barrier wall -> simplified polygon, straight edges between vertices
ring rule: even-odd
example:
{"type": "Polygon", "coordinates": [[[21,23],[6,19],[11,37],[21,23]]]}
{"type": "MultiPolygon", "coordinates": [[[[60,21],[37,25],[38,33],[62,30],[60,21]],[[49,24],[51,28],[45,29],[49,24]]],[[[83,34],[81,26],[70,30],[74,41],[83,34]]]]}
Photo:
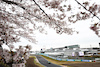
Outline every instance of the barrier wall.
{"type": "Polygon", "coordinates": [[[74,59],[63,59],[52,57],[46,54],[40,53],[40,55],[43,55],[50,58],[61,61],[75,61],[88,62],[92,62],[94,60],[86,60],[74,59]]]}

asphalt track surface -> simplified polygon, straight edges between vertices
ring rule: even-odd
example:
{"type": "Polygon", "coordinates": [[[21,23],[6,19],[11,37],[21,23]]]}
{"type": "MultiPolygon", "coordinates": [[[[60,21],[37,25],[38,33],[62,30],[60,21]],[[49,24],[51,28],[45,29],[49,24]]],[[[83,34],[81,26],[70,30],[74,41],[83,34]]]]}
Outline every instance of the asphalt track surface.
{"type": "Polygon", "coordinates": [[[51,63],[49,65],[48,61],[41,56],[36,56],[36,57],[40,63],[46,67],[61,67],[61,66],[51,63]]]}

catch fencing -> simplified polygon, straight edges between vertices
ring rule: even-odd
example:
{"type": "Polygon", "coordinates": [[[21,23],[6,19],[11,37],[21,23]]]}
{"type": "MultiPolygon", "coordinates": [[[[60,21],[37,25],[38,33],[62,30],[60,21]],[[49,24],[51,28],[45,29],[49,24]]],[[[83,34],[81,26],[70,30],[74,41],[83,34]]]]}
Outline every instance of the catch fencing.
{"type": "Polygon", "coordinates": [[[75,61],[88,62],[96,62],[93,60],[89,60],[77,59],[66,59],[56,58],[48,55],[48,54],[41,53],[39,54],[50,58],[55,60],[64,61],[75,61]]]}

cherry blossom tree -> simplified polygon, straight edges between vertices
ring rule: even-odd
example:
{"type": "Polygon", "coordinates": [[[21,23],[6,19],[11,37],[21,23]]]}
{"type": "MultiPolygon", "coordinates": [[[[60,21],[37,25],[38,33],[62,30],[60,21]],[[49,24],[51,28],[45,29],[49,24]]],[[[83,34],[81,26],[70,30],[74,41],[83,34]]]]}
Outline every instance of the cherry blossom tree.
{"type": "Polygon", "coordinates": [[[73,32],[77,32],[74,29],[70,28],[68,23],[73,23],[73,24],[79,21],[91,19],[93,20],[89,22],[94,22],[90,25],[90,29],[93,30],[100,38],[99,30],[100,32],[100,20],[99,16],[100,10],[100,4],[95,1],[87,0],[83,1],[85,0],[0,0],[0,38],[4,43],[9,44],[14,42],[18,42],[20,37],[23,37],[29,40],[30,41],[35,43],[36,41],[33,35],[34,34],[34,30],[39,30],[42,34],[44,30],[43,26],[36,25],[39,23],[43,23],[51,28],[52,28],[59,34],[60,34],[64,33],[73,35],[73,32]],[[96,20],[93,18],[95,18],[99,21],[94,21],[96,20]],[[74,1],[74,5],[73,3],[74,1]]]}
{"type": "MultiPolygon", "coordinates": [[[[12,45],[14,42],[18,42],[19,41],[21,37],[23,37],[27,39],[31,42],[36,43],[36,40],[34,36],[34,31],[39,29],[40,33],[44,33],[45,30],[43,26],[38,24],[42,23],[49,27],[54,29],[58,34],[67,33],[65,34],[72,35],[74,31],[75,32],[78,32],[68,26],[71,24],[74,24],[78,22],[79,21],[84,21],[90,19],[91,19],[90,23],[91,21],[90,29],[94,31],[97,36],[100,37],[100,5],[99,5],[100,3],[95,0],[0,0],[0,45],[3,45],[4,43],[9,46],[7,47],[14,48],[8,45],[12,45]]],[[[10,58],[11,57],[7,58],[10,59],[10,58]]]]}
{"type": "Polygon", "coordinates": [[[6,64],[9,63],[13,65],[10,67],[25,67],[26,60],[29,59],[30,54],[29,51],[31,50],[31,46],[30,45],[24,46],[19,46],[19,48],[13,48],[15,47],[13,45],[9,45],[9,47],[10,51],[6,49],[3,50],[3,56],[2,56],[4,59],[6,64]],[[17,51],[15,53],[13,50],[14,49],[17,51]]]}

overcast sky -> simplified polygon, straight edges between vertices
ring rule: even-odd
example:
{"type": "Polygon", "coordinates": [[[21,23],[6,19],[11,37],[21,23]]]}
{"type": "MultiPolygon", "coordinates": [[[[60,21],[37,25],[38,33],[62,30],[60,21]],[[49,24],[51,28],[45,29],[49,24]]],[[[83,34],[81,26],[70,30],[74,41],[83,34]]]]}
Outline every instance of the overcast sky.
{"type": "Polygon", "coordinates": [[[73,35],[61,34],[63,35],[56,34],[56,33],[53,29],[49,29],[48,27],[48,34],[47,35],[38,33],[36,34],[36,38],[38,42],[37,45],[34,45],[35,48],[34,49],[38,48],[37,49],[37,50],[43,48],[48,49],[49,48],[53,48],[62,47],[70,45],[76,45],[76,44],[80,45],[81,48],[98,47],[99,47],[100,38],[91,30],[90,29],[89,27],[90,25],[89,21],[88,24],[85,20],[84,22],[78,22],[74,25],[72,26],[76,29],[75,30],[79,31],[79,34],[73,33],[73,35]]]}
{"type": "MultiPolygon", "coordinates": [[[[47,30],[48,34],[47,35],[43,34],[40,33],[36,31],[35,33],[36,37],[37,42],[38,40],[37,44],[30,43],[26,40],[25,39],[21,39],[21,42],[15,44],[16,46],[14,47],[18,47],[20,45],[24,45],[28,44],[32,45],[32,50],[36,50],[34,51],[44,49],[55,48],[67,46],[72,45],[76,45],[76,44],[80,45],[81,48],[97,47],[99,47],[100,39],[91,29],[90,31],[90,27],[89,29],[92,20],[90,19],[85,21],[80,21],[74,24],[73,23],[71,27],[75,28],[76,31],[79,31],[79,34],[73,33],[73,35],[61,34],[63,35],[56,34],[56,30],[55,32],[54,30],[47,27],[44,28],[47,30]]],[[[73,1],[73,3],[71,1],[71,5],[72,4],[78,4],[73,1]]],[[[96,19],[95,17],[91,19],[94,19],[95,19],[96,22],[97,21],[99,20],[96,20],[96,19]]],[[[98,2],[99,4],[100,2],[100,1],[98,2]]]]}

